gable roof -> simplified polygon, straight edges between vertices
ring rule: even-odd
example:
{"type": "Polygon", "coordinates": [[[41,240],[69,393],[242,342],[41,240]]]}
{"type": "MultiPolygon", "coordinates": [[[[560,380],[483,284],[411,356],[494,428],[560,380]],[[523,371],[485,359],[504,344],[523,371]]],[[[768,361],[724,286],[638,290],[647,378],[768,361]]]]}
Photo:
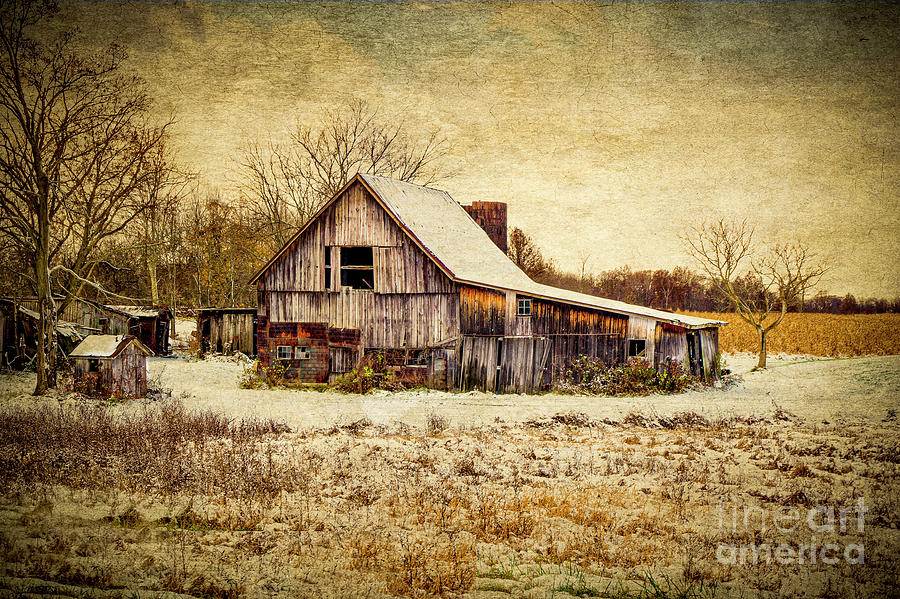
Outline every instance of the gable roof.
{"type": "Polygon", "coordinates": [[[149,356],[153,353],[134,336],[126,335],[89,335],[77,346],[69,356],[71,358],[115,358],[118,354],[132,343],[136,345],[140,351],[149,356]]]}
{"type": "Polygon", "coordinates": [[[392,216],[422,250],[426,252],[447,275],[456,282],[520,293],[525,295],[623,314],[643,316],[688,328],[697,328],[726,325],[725,322],[677,314],[566,290],[534,282],[506,256],[466,211],[447,192],[370,174],[357,174],[302,227],[268,263],[249,282],[254,284],[303,232],[316,219],[353,183],[360,182],[392,216]]]}

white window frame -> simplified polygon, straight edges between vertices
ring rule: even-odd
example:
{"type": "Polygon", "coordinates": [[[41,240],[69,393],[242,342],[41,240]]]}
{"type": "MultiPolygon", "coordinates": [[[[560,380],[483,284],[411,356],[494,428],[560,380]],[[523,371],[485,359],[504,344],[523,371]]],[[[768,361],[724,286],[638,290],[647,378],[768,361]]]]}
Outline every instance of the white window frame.
{"type": "Polygon", "coordinates": [[[532,314],[532,298],[517,298],[517,317],[530,317],[532,314]]]}
{"type": "Polygon", "coordinates": [[[309,346],[296,346],[294,350],[294,359],[299,360],[307,360],[311,359],[311,354],[309,346]]]}
{"type": "Polygon", "coordinates": [[[292,347],[287,345],[278,345],[276,348],[276,360],[290,360],[293,352],[292,347]],[[282,354],[282,350],[286,350],[286,356],[282,354]]]}

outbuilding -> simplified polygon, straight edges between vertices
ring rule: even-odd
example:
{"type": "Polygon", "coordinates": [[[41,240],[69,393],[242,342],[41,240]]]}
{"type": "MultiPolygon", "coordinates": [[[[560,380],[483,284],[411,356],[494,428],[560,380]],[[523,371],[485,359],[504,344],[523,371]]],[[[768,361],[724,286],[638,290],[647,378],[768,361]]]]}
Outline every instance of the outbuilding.
{"type": "Polygon", "coordinates": [[[229,354],[235,352],[241,352],[249,356],[255,356],[257,352],[256,331],[256,308],[233,308],[202,308],[198,310],[197,325],[201,353],[212,352],[229,354]]]}
{"type": "Polygon", "coordinates": [[[144,397],[148,390],[149,369],[147,358],[154,353],[133,335],[90,335],[81,342],[69,356],[74,361],[74,374],[76,381],[85,381],[99,391],[107,391],[118,396],[133,397],[144,397]]]}
{"type": "Polygon", "coordinates": [[[169,340],[173,318],[171,311],[166,306],[146,306],[112,305],[103,304],[78,297],[77,303],[81,306],[81,314],[78,321],[81,325],[97,331],[104,335],[134,335],[155,354],[164,356],[169,354],[169,340]]]}

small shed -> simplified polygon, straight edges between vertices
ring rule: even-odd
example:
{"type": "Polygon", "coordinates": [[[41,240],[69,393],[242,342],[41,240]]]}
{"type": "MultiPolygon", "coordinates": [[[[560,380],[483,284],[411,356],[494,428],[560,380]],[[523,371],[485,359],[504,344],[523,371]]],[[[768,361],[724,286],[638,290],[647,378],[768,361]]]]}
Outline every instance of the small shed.
{"type": "Polygon", "coordinates": [[[152,351],[133,335],[90,335],[75,348],[69,357],[73,360],[76,380],[92,376],[96,377],[97,389],[104,389],[116,394],[129,397],[144,397],[148,390],[149,367],[147,357],[153,355],[152,351]]]}
{"type": "MultiPolygon", "coordinates": [[[[0,298],[0,367],[22,369],[33,361],[37,351],[38,335],[40,328],[40,314],[22,305],[18,299],[0,298]]],[[[75,323],[57,319],[56,326],[58,346],[63,355],[67,355],[89,334],[88,330],[75,323]]]]}
{"type": "Polygon", "coordinates": [[[148,348],[158,355],[169,355],[169,338],[171,333],[172,313],[166,306],[105,305],[91,300],[79,298],[78,302],[81,306],[80,324],[98,331],[102,334],[134,335],[148,348]]]}
{"type": "Polygon", "coordinates": [[[201,353],[214,352],[226,354],[239,351],[250,356],[257,356],[257,348],[256,332],[257,312],[256,308],[202,308],[198,312],[197,328],[201,353]]]}

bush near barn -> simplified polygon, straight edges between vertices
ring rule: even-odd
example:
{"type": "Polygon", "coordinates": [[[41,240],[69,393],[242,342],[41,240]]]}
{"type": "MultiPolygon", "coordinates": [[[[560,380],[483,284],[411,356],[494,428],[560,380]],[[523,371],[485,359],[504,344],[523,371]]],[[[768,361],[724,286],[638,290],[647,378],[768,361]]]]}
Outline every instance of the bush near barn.
{"type": "MultiPolygon", "coordinates": [[[[788,313],[782,323],[767,334],[768,353],[806,354],[833,357],[872,355],[887,355],[900,353],[900,314],[871,314],[839,315],[819,313],[788,313]]],[[[690,315],[726,321],[730,324],[720,329],[720,348],[722,352],[757,352],[759,344],[758,333],[735,313],[689,312],[690,315]]]]}

